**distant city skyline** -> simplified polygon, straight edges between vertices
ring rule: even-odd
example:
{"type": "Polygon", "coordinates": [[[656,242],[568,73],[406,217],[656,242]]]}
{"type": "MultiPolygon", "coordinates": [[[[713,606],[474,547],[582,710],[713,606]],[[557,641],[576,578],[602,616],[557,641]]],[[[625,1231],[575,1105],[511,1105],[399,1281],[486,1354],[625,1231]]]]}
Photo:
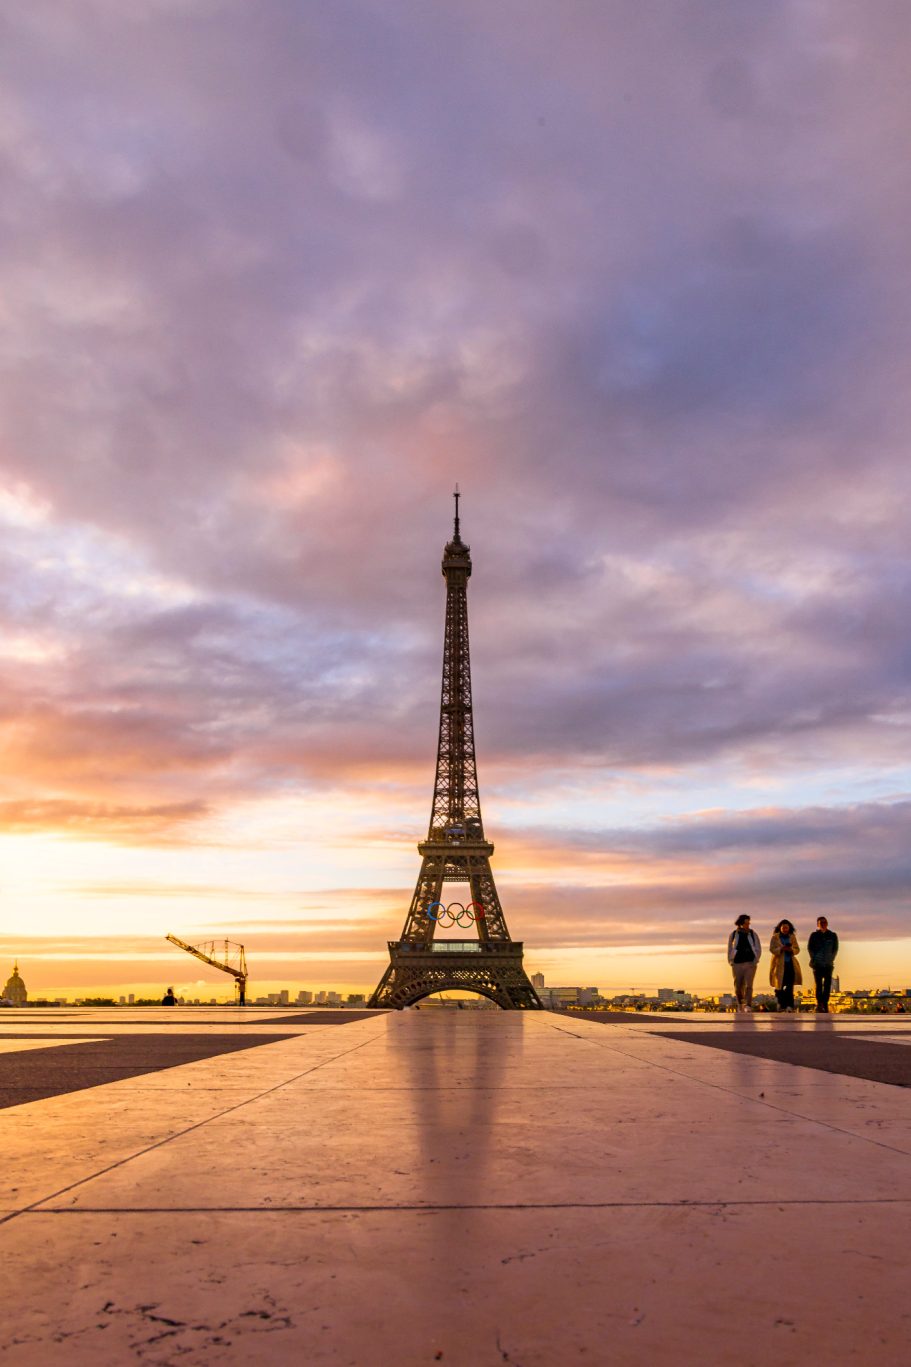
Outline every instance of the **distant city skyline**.
{"type": "MultiPolygon", "coordinates": [[[[708,993],[668,985],[604,989],[596,985],[545,983],[540,973],[533,975],[534,985],[547,1009],[572,1007],[595,1008],[605,1004],[621,1010],[628,1004],[646,1004],[649,1009],[720,1009],[736,1004],[731,983],[708,993]]],[[[4,1006],[76,1006],[106,1003],[127,1007],[161,1005],[161,993],[150,989],[142,992],[93,991],[23,996],[21,989],[10,1002],[9,982],[0,996],[4,1006]]],[[[271,986],[247,998],[247,1007],[298,1007],[325,1006],[366,1008],[370,992],[346,992],[340,989],[278,988],[271,986]]],[[[911,999],[911,986],[896,983],[886,989],[842,982],[836,974],[832,986],[833,1010],[863,1010],[867,1001],[874,1005],[885,997],[884,1009],[906,1011],[903,999],[911,999]]],[[[217,1005],[237,1010],[236,999],[210,992],[206,983],[171,983],[179,1005],[217,1005]]],[[[496,1009],[495,1004],[462,991],[443,991],[432,994],[432,1001],[473,1000],[475,1004],[496,1009]]],[[[775,1006],[775,994],[768,985],[760,984],[753,997],[760,1011],[775,1006]]],[[[812,984],[797,989],[797,997],[811,1003],[815,999],[812,984]]]]}
{"type": "Polygon", "coordinates": [[[18,960],[34,992],[96,994],[191,982],[163,935],[245,942],[254,993],[294,981],[350,992],[375,986],[408,906],[432,792],[444,588],[438,565],[456,479],[474,568],[469,594],[480,796],[505,915],[529,967],[555,981],[724,988],[726,937],[738,912],[750,912],[764,942],[786,914],[804,941],[823,912],[840,935],[842,980],[877,985],[911,980],[911,658],[908,619],[911,530],[911,245],[904,159],[910,115],[907,7],[779,4],[531,5],[378,4],[225,4],[28,6],[5,18],[0,283],[6,337],[0,403],[0,962],[18,960]]]}
{"type": "MultiPolygon", "coordinates": [[[[56,984],[37,985],[26,966],[20,965],[20,974],[26,983],[30,999],[41,996],[49,999],[103,996],[110,997],[160,998],[166,986],[172,986],[177,996],[215,998],[221,1003],[233,999],[230,990],[214,978],[181,979],[172,974],[155,980],[128,983],[114,980],[76,986],[56,984]]],[[[309,993],[315,1000],[320,994],[335,993],[343,999],[352,994],[369,996],[372,987],[331,980],[305,983],[287,974],[282,978],[251,980],[248,1000],[253,1004],[261,997],[289,992],[292,1005],[300,993],[309,993]]],[[[894,989],[898,991],[906,991],[906,980],[895,974],[874,977],[841,973],[839,980],[843,991],[894,989]]],[[[598,990],[604,996],[616,996],[635,992],[653,994],[669,985],[666,977],[653,981],[642,978],[627,982],[598,982],[598,990]]],[[[717,973],[715,980],[704,986],[687,986],[672,973],[674,986],[698,996],[715,997],[729,993],[731,988],[729,971],[717,973]]],[[[534,981],[543,976],[548,987],[572,982],[583,988],[591,979],[550,978],[532,967],[530,975],[534,981]]],[[[764,975],[759,974],[756,980],[757,994],[770,990],[764,975]]],[[[0,983],[6,971],[4,964],[0,962],[0,983]]],[[[668,962],[675,966],[679,961],[672,959],[668,962]]]]}

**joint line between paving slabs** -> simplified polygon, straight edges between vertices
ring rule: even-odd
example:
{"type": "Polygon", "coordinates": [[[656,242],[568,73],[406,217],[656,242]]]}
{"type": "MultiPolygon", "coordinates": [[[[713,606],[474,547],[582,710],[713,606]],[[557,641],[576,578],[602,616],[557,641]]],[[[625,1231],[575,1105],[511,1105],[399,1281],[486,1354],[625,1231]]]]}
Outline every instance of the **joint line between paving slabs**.
{"type": "MultiPolygon", "coordinates": [[[[764,1098],[748,1096],[722,1084],[693,1076],[667,1064],[649,1060],[613,1045],[576,1034],[571,1031],[555,1026],[560,1032],[633,1060],[639,1063],[660,1069],[697,1085],[704,1086],[775,1111],[781,1114],[823,1127],[831,1132],[882,1148],[907,1158],[911,1156],[908,1151],[867,1135],[861,1135],[828,1122],[776,1104],[764,1098]]],[[[785,1064],[783,1060],[757,1060],[785,1064]]],[[[805,1065],[788,1063],[784,1066],[801,1067],[805,1065]]],[[[711,1046],[695,1044],[691,1047],[711,1048],[711,1046]]],[[[755,1056],[741,1055],[749,1058],[755,1056]]]]}
{"type": "Polygon", "coordinates": [[[852,1206],[911,1206],[910,1197],[850,1198],[731,1199],[631,1201],[523,1203],[439,1203],[433,1204],[319,1205],[187,1206],[109,1207],[29,1208],[17,1214],[36,1216],[240,1214],[425,1213],[460,1211],[521,1211],[643,1209],[714,1209],[852,1206]]]}
{"type": "Polygon", "coordinates": [[[93,1173],[40,1198],[28,1205],[0,1217],[0,1226],[26,1214],[43,1213],[36,1209],[42,1205],[105,1175],[130,1162],[170,1143],[198,1129],[261,1099],[342,1058],[367,1046],[380,1037],[376,1034],[354,1046],[297,1073],[293,1076],[206,1118],[113,1162],[93,1173]]]}

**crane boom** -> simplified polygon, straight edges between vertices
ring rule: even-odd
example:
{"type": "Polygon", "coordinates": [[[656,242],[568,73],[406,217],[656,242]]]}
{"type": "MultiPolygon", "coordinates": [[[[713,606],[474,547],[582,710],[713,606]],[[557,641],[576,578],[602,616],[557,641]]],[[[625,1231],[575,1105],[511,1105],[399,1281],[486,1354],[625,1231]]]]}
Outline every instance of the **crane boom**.
{"type": "Polygon", "coordinates": [[[165,938],[170,942],[205,963],[234,977],[239,1006],[245,1004],[247,976],[247,968],[244,945],[226,939],[222,942],[208,941],[196,946],[189,944],[169,932],[165,938]],[[216,957],[216,952],[223,943],[223,958],[216,957]],[[231,962],[232,957],[237,963],[231,962]]]}

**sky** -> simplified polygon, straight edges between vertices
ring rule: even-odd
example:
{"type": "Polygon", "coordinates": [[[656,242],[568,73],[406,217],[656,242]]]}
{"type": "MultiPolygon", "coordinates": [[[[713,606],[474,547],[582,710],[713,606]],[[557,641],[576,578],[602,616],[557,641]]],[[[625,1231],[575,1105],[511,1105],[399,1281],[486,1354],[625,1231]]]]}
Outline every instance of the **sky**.
{"type": "Polygon", "coordinates": [[[244,941],[254,990],[373,987],[406,917],[432,796],[445,587],[439,569],[457,480],[474,567],[468,598],[482,811],[508,927],[549,983],[726,990],[725,936],[744,910],[765,939],[782,915],[805,937],[823,911],[842,938],[843,985],[911,985],[911,656],[908,609],[911,394],[910,7],[902,0],[344,0],[15,0],[0,13],[0,985],[17,957],[31,995],[179,988],[223,995],[225,980],[166,944],[164,934],[244,941]]]}

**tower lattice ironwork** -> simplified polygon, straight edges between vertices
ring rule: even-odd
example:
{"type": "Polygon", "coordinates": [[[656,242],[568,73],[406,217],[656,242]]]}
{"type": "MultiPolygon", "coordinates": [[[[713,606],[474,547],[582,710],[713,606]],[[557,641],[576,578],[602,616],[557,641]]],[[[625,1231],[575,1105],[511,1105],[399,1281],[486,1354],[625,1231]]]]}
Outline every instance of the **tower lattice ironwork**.
{"type": "Polygon", "coordinates": [[[460,537],[459,492],[455,491],[454,537],[445,547],[442,564],[447,591],[438,750],[432,809],[427,839],[417,846],[423,862],[400,940],[389,942],[390,963],[368,1005],[401,1009],[438,990],[468,990],[484,995],[505,1009],[543,1009],[523,966],[523,944],[510,938],[489,862],[495,848],[484,836],[478,787],[473,722],[466,584],[472,570],[469,548],[460,537]],[[445,904],[443,894],[445,883],[467,883],[471,901],[445,904]],[[436,938],[436,929],[453,925],[475,931],[473,938],[436,938]]]}

